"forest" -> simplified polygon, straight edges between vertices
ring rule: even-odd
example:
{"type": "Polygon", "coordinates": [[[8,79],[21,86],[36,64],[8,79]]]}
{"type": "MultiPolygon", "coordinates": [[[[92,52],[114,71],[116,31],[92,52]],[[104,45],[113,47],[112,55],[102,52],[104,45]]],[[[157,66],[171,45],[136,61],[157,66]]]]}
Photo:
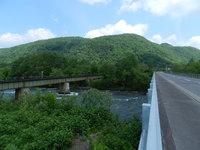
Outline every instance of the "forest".
{"type": "Polygon", "coordinates": [[[197,61],[200,57],[200,52],[198,49],[191,47],[187,47],[173,46],[169,44],[163,43],[165,44],[157,44],[150,41],[141,36],[134,34],[120,34],[122,35],[117,35],[98,37],[99,38],[90,39],[79,37],[65,37],[57,38],[46,40],[42,40],[9,48],[0,49],[0,57],[1,63],[10,63],[17,59],[17,58],[39,53],[43,51],[52,51],[64,56],[64,55],[68,55],[70,58],[74,58],[78,60],[83,59],[91,63],[107,62],[112,64],[117,62],[118,60],[127,55],[127,53],[134,53],[138,57],[139,61],[145,64],[149,64],[154,66],[158,68],[166,67],[166,65],[170,65],[174,63],[183,63],[187,62],[192,58],[197,61]]]}
{"type": "Polygon", "coordinates": [[[113,64],[108,62],[96,63],[95,62],[91,63],[83,59],[82,60],[60,55],[54,52],[45,51],[36,54],[32,54],[24,57],[20,57],[11,63],[0,68],[0,79],[27,78],[37,77],[41,77],[41,72],[43,77],[56,76],[67,76],[88,74],[92,75],[93,74],[100,74],[105,78],[91,82],[91,85],[99,89],[112,89],[125,90],[140,91],[144,91],[148,88],[149,84],[152,74],[152,68],[144,64],[140,63],[137,57],[133,53],[129,53],[125,56],[120,59],[117,63],[113,64]]]}
{"type": "Polygon", "coordinates": [[[190,59],[190,61],[188,63],[184,64],[183,63],[179,64],[174,64],[172,68],[172,71],[176,73],[180,73],[193,74],[200,74],[200,60],[196,61],[193,60],[195,59],[190,59]]]}

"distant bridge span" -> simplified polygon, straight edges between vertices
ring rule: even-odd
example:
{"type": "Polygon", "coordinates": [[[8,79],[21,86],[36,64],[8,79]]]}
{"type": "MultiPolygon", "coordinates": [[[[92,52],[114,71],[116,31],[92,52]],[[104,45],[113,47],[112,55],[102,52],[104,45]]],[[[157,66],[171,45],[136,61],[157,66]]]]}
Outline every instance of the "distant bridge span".
{"type": "Polygon", "coordinates": [[[79,76],[66,76],[56,77],[40,78],[34,79],[36,78],[26,79],[8,80],[1,80],[0,83],[0,91],[12,89],[14,89],[16,90],[15,95],[15,99],[18,99],[20,94],[24,93],[25,92],[27,88],[34,87],[38,87],[48,85],[52,85],[59,84],[60,93],[68,93],[69,91],[69,82],[73,82],[86,80],[97,79],[102,78],[102,76],[98,75],[83,75],[79,76]]]}

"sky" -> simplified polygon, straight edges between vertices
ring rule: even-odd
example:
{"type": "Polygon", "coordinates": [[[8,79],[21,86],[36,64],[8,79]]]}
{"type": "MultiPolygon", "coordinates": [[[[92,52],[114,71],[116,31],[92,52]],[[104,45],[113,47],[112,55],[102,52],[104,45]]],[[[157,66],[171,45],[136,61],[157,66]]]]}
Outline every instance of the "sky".
{"type": "Polygon", "coordinates": [[[200,0],[0,0],[0,48],[5,48],[39,40],[60,37],[78,36],[88,38],[93,38],[106,35],[113,35],[125,33],[132,33],[140,35],[156,43],[168,43],[177,46],[192,46],[200,49],[200,0]]]}

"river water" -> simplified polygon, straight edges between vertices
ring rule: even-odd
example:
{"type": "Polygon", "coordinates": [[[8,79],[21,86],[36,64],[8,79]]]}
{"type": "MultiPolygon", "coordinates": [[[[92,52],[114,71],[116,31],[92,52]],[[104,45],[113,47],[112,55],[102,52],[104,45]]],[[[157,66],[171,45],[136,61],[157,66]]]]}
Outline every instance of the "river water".
{"type": "MultiPolygon", "coordinates": [[[[147,101],[147,97],[145,94],[141,93],[134,92],[118,91],[109,91],[112,95],[113,105],[111,106],[111,110],[113,113],[118,115],[120,119],[128,119],[132,118],[133,115],[139,115],[140,118],[142,111],[142,103],[146,103],[147,101]]],[[[15,91],[13,90],[6,90],[8,91],[4,91],[3,97],[5,98],[9,98],[14,99],[15,91]]],[[[57,92],[57,89],[53,88],[42,88],[42,92],[44,93],[49,92],[57,92]]],[[[78,93],[78,94],[79,99],[84,91],[82,90],[72,90],[72,92],[78,93]]],[[[34,87],[31,91],[33,94],[35,91],[34,87]]]]}

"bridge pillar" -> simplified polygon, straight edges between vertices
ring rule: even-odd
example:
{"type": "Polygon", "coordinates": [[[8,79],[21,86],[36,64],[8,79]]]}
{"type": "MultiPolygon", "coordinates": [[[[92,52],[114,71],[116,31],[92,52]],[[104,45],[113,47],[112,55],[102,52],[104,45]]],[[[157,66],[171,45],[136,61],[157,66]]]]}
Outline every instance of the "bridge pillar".
{"type": "Polygon", "coordinates": [[[19,100],[20,96],[30,93],[30,89],[28,88],[17,88],[19,89],[15,89],[15,100],[19,100]]]}
{"type": "Polygon", "coordinates": [[[70,87],[68,82],[64,82],[66,83],[61,83],[59,86],[59,93],[62,94],[66,94],[70,93],[70,87]]]}
{"type": "Polygon", "coordinates": [[[89,87],[90,87],[90,83],[91,83],[89,79],[86,80],[86,81],[89,87]]]}

